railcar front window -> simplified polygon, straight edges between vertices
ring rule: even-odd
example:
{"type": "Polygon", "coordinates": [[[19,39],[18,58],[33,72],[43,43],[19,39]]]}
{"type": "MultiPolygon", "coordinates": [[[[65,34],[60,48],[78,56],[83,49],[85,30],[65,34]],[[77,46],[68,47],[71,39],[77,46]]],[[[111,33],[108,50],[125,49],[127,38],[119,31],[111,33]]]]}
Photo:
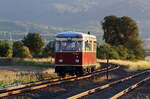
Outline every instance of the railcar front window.
{"type": "Polygon", "coordinates": [[[57,41],[56,44],[56,51],[82,51],[82,41],[71,41],[67,40],[69,41],[57,41]]]}

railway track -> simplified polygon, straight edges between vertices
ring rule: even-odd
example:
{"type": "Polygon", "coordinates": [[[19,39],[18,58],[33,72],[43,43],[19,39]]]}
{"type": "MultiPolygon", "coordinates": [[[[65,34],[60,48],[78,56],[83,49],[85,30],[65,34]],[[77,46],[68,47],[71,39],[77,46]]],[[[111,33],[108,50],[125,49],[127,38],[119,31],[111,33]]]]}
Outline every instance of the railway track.
{"type": "Polygon", "coordinates": [[[11,95],[20,94],[26,92],[35,90],[48,87],[51,86],[52,86],[64,83],[73,81],[78,80],[85,79],[95,76],[99,74],[106,73],[108,68],[108,72],[109,71],[112,71],[117,69],[120,67],[118,66],[110,66],[107,68],[105,68],[99,70],[94,72],[95,73],[89,73],[91,74],[84,75],[80,77],[71,76],[64,78],[59,78],[50,80],[37,82],[23,85],[13,87],[9,88],[7,88],[0,90],[0,98],[3,97],[9,96],[11,95]]]}
{"type": "Polygon", "coordinates": [[[150,78],[148,81],[143,84],[139,87],[128,93],[118,98],[121,99],[130,99],[134,97],[134,99],[149,99],[150,97],[150,89],[149,91],[150,87],[150,78]]]}
{"type": "Polygon", "coordinates": [[[129,76],[119,80],[112,82],[102,86],[97,87],[93,89],[88,90],[84,92],[78,94],[71,97],[66,98],[68,99],[80,99],[78,98],[82,99],[80,98],[89,99],[114,99],[118,98],[123,95],[124,95],[133,89],[139,86],[143,83],[149,80],[150,80],[150,70],[145,71],[140,73],[134,74],[136,75],[129,76]]]}

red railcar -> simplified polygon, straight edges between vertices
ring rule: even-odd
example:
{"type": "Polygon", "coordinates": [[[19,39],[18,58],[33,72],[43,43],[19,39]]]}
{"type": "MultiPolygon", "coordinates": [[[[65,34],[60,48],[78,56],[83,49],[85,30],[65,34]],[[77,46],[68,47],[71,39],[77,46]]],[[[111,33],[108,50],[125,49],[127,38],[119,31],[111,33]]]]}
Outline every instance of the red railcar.
{"type": "Polygon", "coordinates": [[[62,32],[64,33],[60,33],[56,34],[55,53],[55,72],[59,74],[57,75],[64,76],[65,74],[74,75],[81,75],[87,72],[91,72],[95,70],[96,62],[96,37],[92,35],[82,33],[78,32],[62,32]]]}

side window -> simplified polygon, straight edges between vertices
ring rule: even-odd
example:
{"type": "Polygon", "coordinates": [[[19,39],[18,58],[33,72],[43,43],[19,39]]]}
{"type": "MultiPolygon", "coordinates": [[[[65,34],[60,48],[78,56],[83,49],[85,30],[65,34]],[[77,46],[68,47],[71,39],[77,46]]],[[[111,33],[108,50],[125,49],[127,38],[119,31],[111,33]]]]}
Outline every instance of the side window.
{"type": "Polygon", "coordinates": [[[97,42],[95,40],[93,46],[93,51],[96,51],[97,47],[97,42]]]}
{"type": "Polygon", "coordinates": [[[85,51],[88,51],[88,41],[85,41],[85,45],[84,43],[85,47],[85,51]]]}
{"type": "Polygon", "coordinates": [[[87,41],[89,40],[85,41],[85,51],[92,51],[92,41],[87,41]]]}
{"type": "Polygon", "coordinates": [[[56,41],[55,46],[55,51],[60,51],[61,44],[60,41],[56,41]]]}
{"type": "Polygon", "coordinates": [[[92,41],[89,41],[89,51],[92,51],[92,41]]]}

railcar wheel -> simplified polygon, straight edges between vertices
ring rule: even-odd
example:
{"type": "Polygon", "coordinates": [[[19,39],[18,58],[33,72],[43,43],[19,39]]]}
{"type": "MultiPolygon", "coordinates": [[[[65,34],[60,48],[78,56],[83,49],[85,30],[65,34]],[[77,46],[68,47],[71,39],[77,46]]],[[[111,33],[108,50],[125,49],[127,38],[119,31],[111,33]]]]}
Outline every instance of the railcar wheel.
{"type": "Polygon", "coordinates": [[[83,74],[87,74],[87,69],[83,69],[83,74]]]}
{"type": "Polygon", "coordinates": [[[95,67],[95,66],[91,68],[91,72],[94,72],[96,70],[95,67]]]}
{"type": "Polygon", "coordinates": [[[62,77],[62,78],[66,76],[66,74],[62,72],[60,72],[59,71],[58,76],[62,77]]]}
{"type": "Polygon", "coordinates": [[[91,67],[88,67],[87,70],[88,73],[91,73],[91,67]]]}
{"type": "Polygon", "coordinates": [[[84,72],[78,71],[75,73],[77,75],[75,76],[79,76],[78,77],[83,75],[83,73],[84,72]]]}
{"type": "Polygon", "coordinates": [[[76,73],[73,72],[69,73],[69,75],[74,76],[75,74],[76,73]]]}

